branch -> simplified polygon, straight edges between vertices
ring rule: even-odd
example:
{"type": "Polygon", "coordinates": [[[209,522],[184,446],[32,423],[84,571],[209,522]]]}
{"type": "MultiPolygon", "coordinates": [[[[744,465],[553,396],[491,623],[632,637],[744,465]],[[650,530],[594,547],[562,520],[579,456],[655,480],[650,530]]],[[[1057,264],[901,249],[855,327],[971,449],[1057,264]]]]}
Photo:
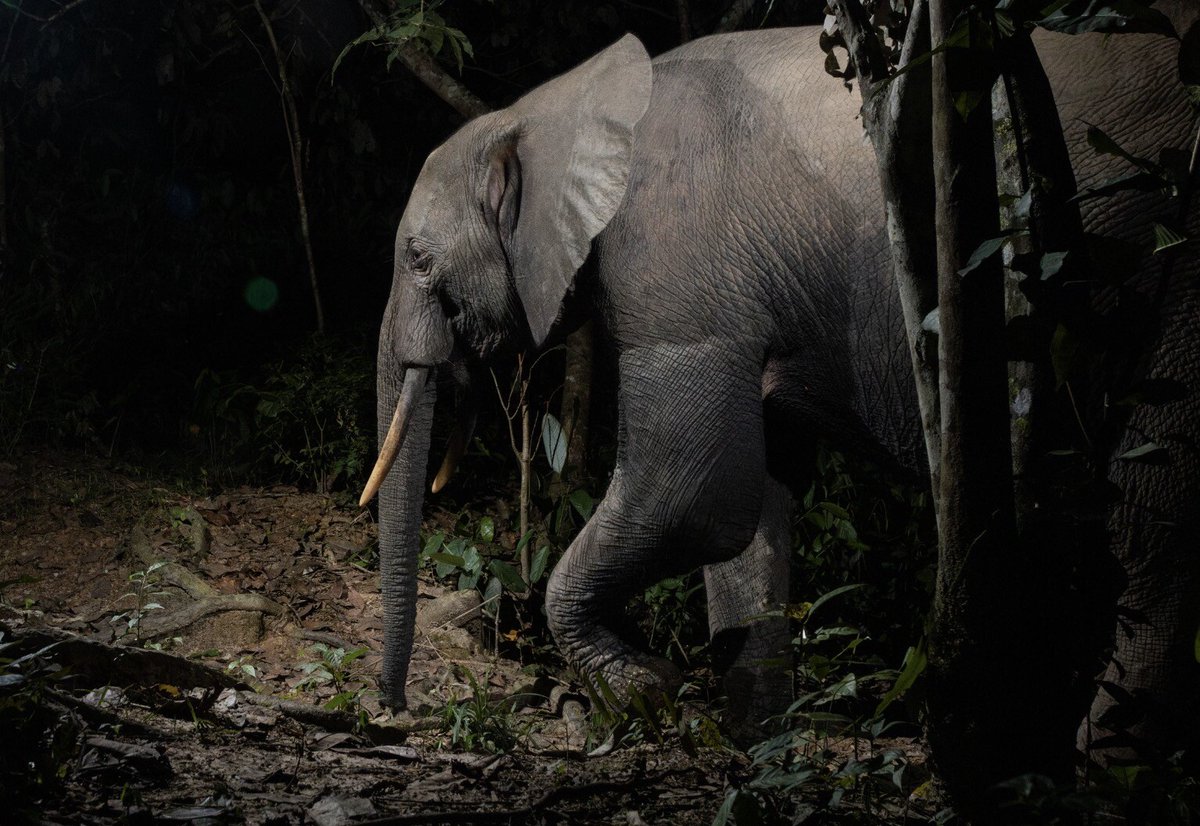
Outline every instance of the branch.
{"type": "Polygon", "coordinates": [[[0,4],[10,9],[14,12],[14,26],[16,17],[23,17],[47,25],[50,20],[26,11],[22,8],[23,0],[19,0],[14,4],[13,0],[0,0],[0,4]]]}
{"type": "MultiPolygon", "coordinates": [[[[491,111],[490,107],[442,68],[435,59],[410,42],[397,45],[398,57],[405,66],[430,90],[464,117],[469,119],[491,111]]],[[[380,8],[378,0],[359,0],[360,6],[376,27],[382,28],[387,23],[387,14],[380,8]]]]}
{"type": "Polygon", "coordinates": [[[862,95],[865,103],[873,97],[880,83],[888,77],[889,68],[882,44],[871,23],[870,15],[860,0],[833,0],[832,7],[856,73],[862,85],[862,95]]]}
{"type": "Polygon", "coordinates": [[[360,826],[399,826],[406,824],[525,822],[558,801],[574,797],[588,797],[599,794],[617,792],[627,792],[640,788],[651,787],[669,776],[694,771],[690,769],[669,769],[647,776],[635,776],[623,781],[601,781],[576,785],[558,786],[550,790],[528,806],[510,810],[424,812],[396,815],[360,822],[360,826]]]}
{"type": "Polygon", "coordinates": [[[73,0],[71,2],[44,20],[43,27],[47,26],[51,24],[84,3],[89,0],[73,0]]]}
{"type": "Polygon", "coordinates": [[[714,28],[713,33],[720,33],[731,32],[737,29],[754,4],[756,0],[734,0],[729,9],[714,28]]]}
{"type": "Polygon", "coordinates": [[[277,62],[280,84],[281,105],[283,109],[285,127],[288,133],[295,189],[297,198],[302,240],[304,246],[316,316],[317,332],[324,333],[324,318],[323,305],[320,294],[309,226],[309,219],[303,177],[303,141],[300,129],[300,121],[290,80],[286,66],[286,58],[276,38],[270,18],[264,11],[259,0],[254,0],[253,5],[262,22],[277,62]]]}

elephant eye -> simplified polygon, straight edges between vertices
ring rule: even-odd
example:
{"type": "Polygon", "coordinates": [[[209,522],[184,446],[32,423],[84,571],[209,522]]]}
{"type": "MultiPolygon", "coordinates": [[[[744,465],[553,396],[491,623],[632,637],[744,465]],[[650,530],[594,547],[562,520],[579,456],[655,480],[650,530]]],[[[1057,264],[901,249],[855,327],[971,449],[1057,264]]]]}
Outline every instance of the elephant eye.
{"type": "Polygon", "coordinates": [[[413,275],[419,277],[427,277],[431,272],[433,261],[432,255],[429,251],[410,245],[408,251],[408,266],[413,275]]]}

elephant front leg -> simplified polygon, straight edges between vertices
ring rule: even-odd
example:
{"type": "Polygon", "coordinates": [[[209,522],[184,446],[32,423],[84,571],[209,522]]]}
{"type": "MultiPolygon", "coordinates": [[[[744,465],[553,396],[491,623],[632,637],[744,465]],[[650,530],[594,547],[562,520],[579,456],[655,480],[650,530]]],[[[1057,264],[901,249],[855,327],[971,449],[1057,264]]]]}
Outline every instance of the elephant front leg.
{"type": "Polygon", "coordinates": [[[741,555],[729,561],[706,566],[704,572],[708,598],[709,625],[716,668],[722,673],[728,703],[724,726],[737,743],[755,743],[766,735],[768,718],[786,708],[792,692],[791,654],[787,620],[782,611],[789,597],[791,496],[785,487],[768,476],[759,526],[750,545],[741,555]]]}
{"type": "Polygon", "coordinates": [[[760,521],[766,475],[760,387],[761,359],[722,352],[716,344],[659,345],[621,355],[621,433],[617,471],[602,503],[552,573],[547,589],[546,605],[550,628],[566,659],[584,673],[599,675],[619,693],[653,688],[670,691],[680,684],[680,674],[670,662],[636,650],[620,637],[629,600],[646,587],[665,577],[734,558],[750,545],[760,521]]]}
{"type": "Polygon", "coordinates": [[[650,541],[636,542],[621,539],[621,532],[610,501],[619,482],[615,477],[607,497],[555,567],[547,584],[546,608],[550,629],[558,646],[568,661],[583,674],[600,679],[619,696],[658,691],[673,694],[682,683],[682,675],[669,660],[653,656],[631,647],[620,635],[627,603],[647,584],[665,576],[662,566],[655,564],[655,551],[650,541]]]}

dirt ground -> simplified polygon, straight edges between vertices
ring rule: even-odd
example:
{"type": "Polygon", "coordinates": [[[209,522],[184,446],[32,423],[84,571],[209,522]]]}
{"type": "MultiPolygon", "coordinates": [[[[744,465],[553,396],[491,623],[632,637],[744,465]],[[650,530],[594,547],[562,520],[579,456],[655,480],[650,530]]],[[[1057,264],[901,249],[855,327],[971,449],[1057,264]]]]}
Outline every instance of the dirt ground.
{"type": "Polygon", "coordinates": [[[499,635],[520,633],[480,614],[478,600],[422,580],[417,647],[409,679],[410,712],[393,716],[380,709],[371,691],[381,649],[382,621],[377,576],[370,568],[375,529],[368,515],[345,500],[283,488],[227,490],[216,496],[190,496],[80,455],[31,454],[0,465],[0,626],[9,659],[58,643],[44,658],[69,667],[47,683],[46,697],[60,717],[41,743],[68,739],[64,762],[17,804],[19,817],[49,823],[183,822],[289,824],[505,822],[517,823],[710,824],[731,786],[748,778],[748,758],[719,740],[701,708],[675,711],[682,725],[709,738],[699,748],[695,738],[634,729],[607,741],[584,691],[554,664],[532,667],[488,650],[499,635]]]}

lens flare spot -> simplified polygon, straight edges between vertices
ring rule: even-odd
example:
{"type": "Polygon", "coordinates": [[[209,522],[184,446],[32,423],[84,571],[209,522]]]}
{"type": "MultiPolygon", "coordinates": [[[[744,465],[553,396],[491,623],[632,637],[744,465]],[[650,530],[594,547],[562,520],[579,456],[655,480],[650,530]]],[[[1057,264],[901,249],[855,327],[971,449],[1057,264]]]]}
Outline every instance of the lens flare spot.
{"type": "Polygon", "coordinates": [[[245,287],[244,295],[246,303],[252,308],[260,312],[265,312],[273,308],[279,297],[279,290],[275,282],[268,278],[259,276],[251,279],[245,287]]]}

